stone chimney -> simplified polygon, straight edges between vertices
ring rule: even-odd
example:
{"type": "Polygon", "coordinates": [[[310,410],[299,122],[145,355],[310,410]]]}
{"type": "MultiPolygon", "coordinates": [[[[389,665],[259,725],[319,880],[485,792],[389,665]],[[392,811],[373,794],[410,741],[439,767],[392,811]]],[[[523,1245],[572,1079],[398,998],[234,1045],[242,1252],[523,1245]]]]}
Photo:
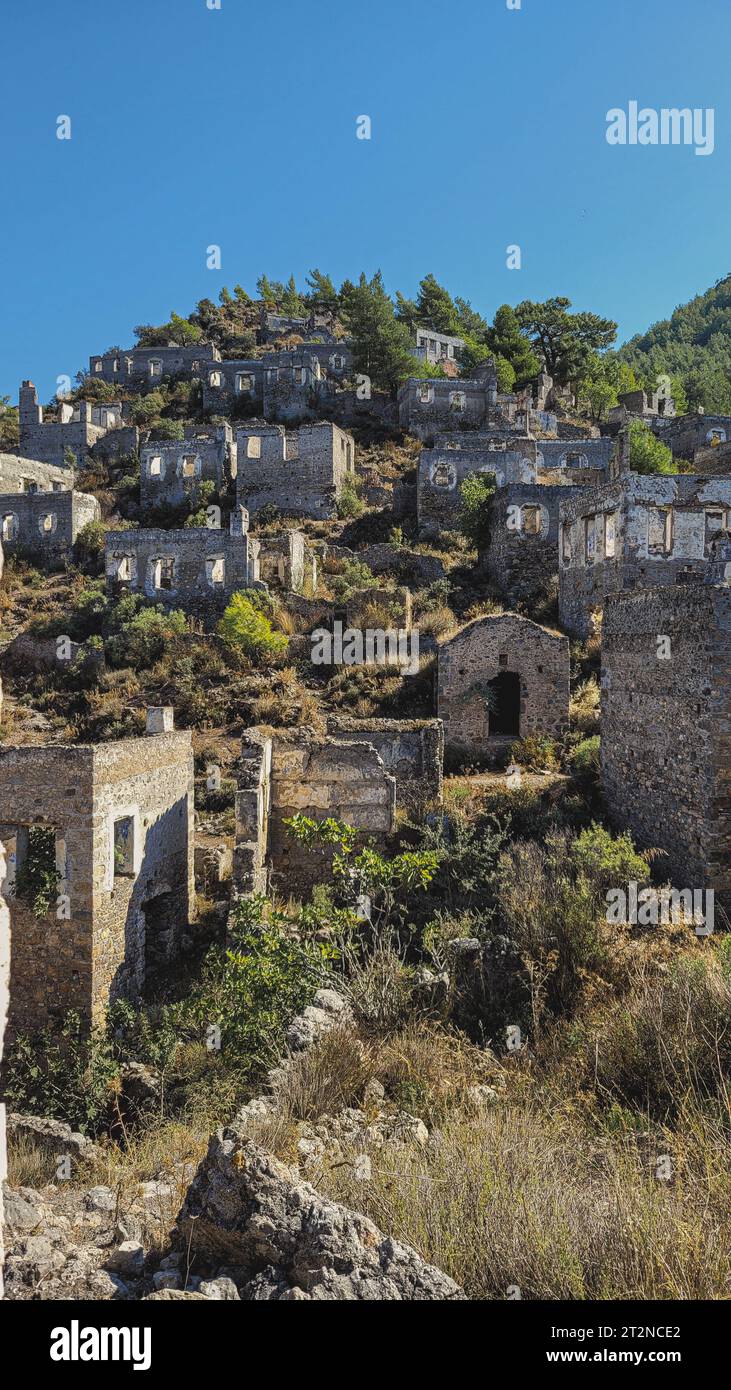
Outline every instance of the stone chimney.
{"type": "Polygon", "coordinates": [[[152,735],[162,734],[174,731],[174,709],[171,705],[163,707],[148,707],[146,714],[146,735],[152,735]]]}

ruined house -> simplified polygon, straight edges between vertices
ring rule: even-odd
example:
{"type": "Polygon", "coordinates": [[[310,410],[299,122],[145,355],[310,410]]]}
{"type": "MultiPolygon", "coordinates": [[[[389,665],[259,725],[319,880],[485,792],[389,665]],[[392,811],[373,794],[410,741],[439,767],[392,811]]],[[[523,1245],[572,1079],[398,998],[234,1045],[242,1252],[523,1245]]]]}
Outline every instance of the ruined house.
{"type": "Polygon", "coordinates": [[[54,562],[70,558],[79,533],[87,523],[99,520],[101,513],[100,505],[94,495],[72,490],[61,491],[13,492],[0,494],[0,538],[7,554],[22,553],[32,556],[39,562],[54,562]]]}
{"type": "Polygon", "coordinates": [[[235,591],[251,587],[259,581],[260,543],[248,534],[248,518],[244,509],[238,508],[231,515],[229,528],[191,527],[168,530],[151,528],[107,532],[105,536],[105,565],[107,592],[114,598],[127,591],[144,593],[151,600],[173,606],[202,619],[212,621],[219,616],[235,591]]]}
{"type": "Polygon", "coordinates": [[[65,465],[61,467],[12,454],[0,453],[0,494],[51,492],[64,491],[74,488],[75,470],[65,465]]]}
{"type": "Polygon", "coordinates": [[[456,380],[440,378],[428,379],[409,377],[398,390],[398,420],[400,426],[421,439],[428,440],[440,433],[467,430],[488,430],[503,423],[504,418],[498,403],[497,378],[494,362],[490,359],[474,371],[471,377],[456,380]]]}
{"type": "Polygon", "coordinates": [[[608,422],[610,426],[622,426],[632,419],[642,419],[650,423],[657,420],[671,419],[677,414],[669,383],[664,383],[652,392],[638,390],[619,394],[617,406],[611,408],[608,414],[608,422]]]}
{"type": "Polygon", "coordinates": [[[628,829],[640,848],[656,848],[665,853],[654,865],[661,880],[667,878],[678,888],[713,888],[728,911],[731,902],[731,795],[729,789],[731,706],[731,566],[727,563],[719,572],[709,565],[705,579],[606,595],[602,633],[601,722],[601,779],[606,803],[616,828],[628,829]]]}
{"type": "Polygon", "coordinates": [[[679,573],[688,571],[703,575],[713,541],[728,524],[731,513],[731,477],[686,475],[644,475],[625,471],[603,485],[561,499],[559,560],[561,624],[566,631],[586,639],[590,634],[608,593],[628,589],[674,584],[679,573]]]}
{"type": "Polygon", "coordinates": [[[262,359],[217,359],[208,365],[203,376],[202,403],[204,411],[219,415],[233,415],[251,414],[263,410],[264,364],[262,359]]]}
{"type": "Polygon", "coordinates": [[[322,519],[335,516],[337,499],[347,478],[353,477],[355,469],[355,446],[352,436],[329,422],[303,426],[289,435],[282,426],[253,422],[237,429],[237,501],[253,514],[272,504],[282,513],[322,519]]]}
{"type": "Polygon", "coordinates": [[[655,431],[659,437],[671,450],[674,457],[698,464],[696,471],[701,474],[710,466],[714,472],[719,470],[715,466],[717,458],[724,458],[728,461],[731,442],[731,416],[696,413],[665,421],[655,431]]]}
{"type": "Polygon", "coordinates": [[[533,599],[558,579],[558,547],[560,506],[562,501],[584,491],[580,487],[569,484],[542,484],[536,483],[510,483],[497,490],[491,504],[488,538],[480,553],[480,561],[489,577],[511,603],[533,599]]]}
{"type": "Polygon", "coordinates": [[[201,343],[185,346],[169,343],[165,345],[144,346],[139,345],[127,350],[115,349],[107,353],[90,357],[89,376],[109,383],[135,387],[159,384],[165,376],[190,380],[200,377],[210,363],[220,361],[220,354],[216,346],[210,343],[201,343]]]}
{"type": "Polygon", "coordinates": [[[83,464],[91,454],[108,458],[123,457],[138,446],[139,433],[136,427],[125,424],[122,404],[95,404],[82,400],[74,404],[63,401],[58,402],[55,420],[44,420],[44,412],[38,401],[37,390],[30,380],[21,384],[19,399],[19,451],[21,455],[61,467],[70,451],[78,463],[83,464]]]}
{"type": "Polygon", "coordinates": [[[536,482],[537,442],[527,436],[519,436],[499,431],[483,432],[461,435],[450,434],[437,436],[433,447],[423,449],[420,455],[417,472],[417,515],[420,534],[424,536],[436,536],[443,530],[458,526],[462,504],[460,485],[470,474],[483,473],[494,475],[496,485],[501,487],[510,482],[536,482]]]}
{"type": "Polygon", "coordinates": [[[13,938],[10,993],[11,1023],[16,1030],[36,1030],[76,1009],[86,1024],[101,1020],[108,1001],[123,996],[135,1000],[178,951],[181,934],[194,914],[193,863],[193,758],[190,732],[172,732],[172,710],[148,710],[148,736],[94,745],[0,746],[0,837],[8,852],[7,872],[0,889],[10,908],[13,938]]]}
{"type": "Polygon", "coordinates": [[[568,639],[516,614],[508,613],[478,618],[438,645],[438,715],[444,725],[445,748],[459,756],[488,761],[513,740],[536,734],[558,736],[568,725],[570,660],[568,639]]]}
{"type": "Polygon", "coordinates": [[[443,791],[444,730],[440,719],[401,720],[393,719],[375,719],[363,720],[350,717],[332,715],[327,719],[327,732],[330,737],[342,742],[364,740],[376,749],[386,768],[396,779],[396,807],[412,810],[441,804],[443,791]]]}
{"type": "Polygon", "coordinates": [[[311,353],[303,346],[292,351],[268,354],[264,358],[263,413],[266,420],[297,423],[309,420],[317,420],[321,413],[320,405],[323,397],[327,394],[327,383],[318,356],[311,353]]]}
{"type": "Polygon", "coordinates": [[[236,448],[231,427],[227,422],[211,430],[190,430],[183,441],[153,440],[141,449],[140,495],[142,507],[167,506],[179,506],[186,502],[192,507],[197,507],[201,498],[201,488],[204,483],[211,483],[216,494],[224,493],[236,471],[236,448]]]}
{"type": "Polygon", "coordinates": [[[415,331],[415,345],[410,349],[413,356],[430,364],[439,364],[446,370],[453,369],[453,374],[457,376],[459,357],[465,345],[460,337],[439,333],[429,328],[417,327],[415,331]]]}
{"type": "Polygon", "coordinates": [[[244,735],[236,803],[236,837],[233,873],[235,891],[242,896],[270,889],[305,898],[316,883],[327,880],[333,850],[325,846],[301,847],[288,830],[285,821],[298,813],[320,820],[332,817],[355,827],[362,843],[372,838],[380,845],[395,827],[396,780],[371,742],[355,739],[348,741],[302,729],[266,733],[254,727],[244,735]]]}

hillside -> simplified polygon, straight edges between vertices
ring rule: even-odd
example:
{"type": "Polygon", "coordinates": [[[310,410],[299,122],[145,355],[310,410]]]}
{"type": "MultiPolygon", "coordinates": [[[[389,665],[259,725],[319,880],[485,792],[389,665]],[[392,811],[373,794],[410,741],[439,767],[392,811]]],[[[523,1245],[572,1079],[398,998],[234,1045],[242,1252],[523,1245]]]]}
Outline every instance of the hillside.
{"type": "Polygon", "coordinates": [[[711,288],[675,309],[670,318],[652,325],[647,332],[630,339],[618,352],[619,358],[633,369],[638,377],[653,379],[664,373],[682,378],[691,411],[703,408],[708,413],[726,413],[731,411],[731,274],[720,280],[711,288]]]}

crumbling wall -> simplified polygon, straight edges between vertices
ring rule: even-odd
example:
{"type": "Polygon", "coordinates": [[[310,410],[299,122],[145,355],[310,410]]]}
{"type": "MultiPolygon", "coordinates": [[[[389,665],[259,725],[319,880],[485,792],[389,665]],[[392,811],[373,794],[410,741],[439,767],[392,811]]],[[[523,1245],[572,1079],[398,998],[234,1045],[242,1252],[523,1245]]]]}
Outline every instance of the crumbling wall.
{"type": "Polygon", "coordinates": [[[62,467],[15,455],[0,453],[0,494],[63,491],[72,489],[74,481],[74,470],[66,466],[62,467]]]}
{"type": "Polygon", "coordinates": [[[320,820],[332,817],[352,825],[363,838],[384,839],[394,828],[397,783],[370,742],[346,741],[303,730],[267,735],[258,730],[249,730],[243,744],[244,769],[237,799],[237,825],[234,861],[234,883],[238,893],[256,892],[266,877],[276,891],[306,897],[313,885],[326,880],[333,851],[328,847],[302,848],[283,823],[298,813],[320,820]]]}
{"type": "Polygon", "coordinates": [[[497,488],[507,483],[536,482],[537,442],[527,437],[507,436],[496,431],[493,435],[483,434],[466,436],[464,444],[458,442],[456,437],[437,441],[436,447],[421,451],[417,472],[417,510],[419,531],[423,535],[437,536],[441,530],[457,527],[461,508],[460,485],[469,474],[483,473],[494,476],[497,488]]]}
{"type": "Polygon", "coordinates": [[[625,589],[674,585],[679,575],[690,573],[703,577],[713,540],[731,519],[731,477],[707,477],[692,475],[642,475],[628,471],[601,487],[561,499],[559,568],[561,624],[567,631],[585,638],[592,630],[592,615],[601,610],[607,594],[625,589]]]}
{"type": "Polygon", "coordinates": [[[99,520],[101,513],[100,505],[93,495],[73,490],[31,493],[8,493],[0,495],[0,537],[7,553],[26,552],[42,560],[69,559],[79,532],[87,522],[99,520]]]}
{"type": "Polygon", "coordinates": [[[445,747],[460,754],[480,758],[490,754],[490,741],[495,739],[496,709],[491,700],[490,683],[503,674],[512,674],[519,679],[519,719],[512,738],[541,734],[559,736],[568,725],[570,664],[568,639],[516,614],[508,613],[475,619],[452,637],[440,643],[438,650],[438,714],[444,725],[445,747]]]}
{"type": "Polygon", "coordinates": [[[105,536],[105,565],[108,593],[114,597],[125,591],[142,592],[150,599],[177,607],[208,622],[217,618],[234,592],[255,585],[259,580],[259,542],[245,533],[235,534],[217,528],[191,527],[168,530],[150,528],[125,532],[107,532],[105,536]]]}
{"type": "Polygon", "coordinates": [[[605,600],[602,636],[601,721],[601,783],[610,815],[617,828],[629,829],[640,848],[661,848],[667,856],[657,861],[656,870],[679,887],[712,887],[728,900],[731,893],[731,736],[731,589],[699,582],[610,594],[605,600]]]}
{"type": "Polygon", "coordinates": [[[443,779],[444,730],[440,720],[402,720],[388,719],[362,720],[346,717],[330,716],[327,722],[327,730],[330,737],[346,742],[363,738],[376,749],[385,767],[396,779],[396,806],[412,810],[433,803],[440,804],[442,799],[443,779]]]}
{"type": "Polygon", "coordinates": [[[570,485],[544,486],[537,484],[511,484],[497,490],[491,506],[488,543],[480,557],[488,574],[511,602],[530,599],[547,584],[558,576],[559,508],[563,498],[572,496],[578,489],[570,485]]]}
{"type": "Polygon", "coordinates": [[[296,435],[286,436],[282,428],[252,425],[237,430],[237,501],[255,515],[264,506],[274,506],[282,513],[324,519],[336,515],[336,503],[346,477],[354,473],[355,447],[352,437],[329,422],[320,422],[316,425],[301,427],[296,435]]]}
{"type": "Polygon", "coordinates": [[[200,501],[202,483],[211,482],[217,493],[225,490],[235,467],[236,456],[231,426],[225,425],[216,429],[212,436],[188,438],[182,441],[152,441],[141,449],[140,495],[142,506],[180,505],[187,501],[194,508],[200,501]]]}
{"type": "Polygon", "coordinates": [[[110,998],[122,995],[137,998],[145,979],[145,913],[150,902],[164,892],[170,894],[170,953],[175,951],[180,934],[194,911],[193,868],[193,765],[190,733],[166,733],[94,746],[0,747],[0,837],[9,849],[9,876],[3,888],[9,898],[14,937],[10,993],[11,1019],[15,1029],[34,1030],[73,1009],[87,1022],[100,1017],[110,998]],[[38,917],[28,901],[13,896],[16,877],[27,854],[29,828],[41,827],[54,833],[58,879],[47,910],[38,917]],[[120,828],[126,831],[124,856],[119,859],[120,828]]]}

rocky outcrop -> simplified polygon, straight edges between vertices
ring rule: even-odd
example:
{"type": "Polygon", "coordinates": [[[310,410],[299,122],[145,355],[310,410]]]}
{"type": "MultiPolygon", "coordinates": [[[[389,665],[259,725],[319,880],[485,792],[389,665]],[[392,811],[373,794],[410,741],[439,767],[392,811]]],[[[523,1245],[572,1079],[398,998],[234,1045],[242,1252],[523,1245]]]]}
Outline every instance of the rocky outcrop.
{"type": "Polygon", "coordinates": [[[236,1267],[240,1296],[247,1300],[384,1300],[393,1301],[452,1300],[464,1296],[451,1278],[424,1261],[414,1250],[387,1237],[369,1219],[320,1195],[296,1174],[232,1128],[213,1135],[208,1152],[190,1188],[177,1224],[180,1241],[197,1262],[214,1267],[225,1265],[236,1267]]]}

